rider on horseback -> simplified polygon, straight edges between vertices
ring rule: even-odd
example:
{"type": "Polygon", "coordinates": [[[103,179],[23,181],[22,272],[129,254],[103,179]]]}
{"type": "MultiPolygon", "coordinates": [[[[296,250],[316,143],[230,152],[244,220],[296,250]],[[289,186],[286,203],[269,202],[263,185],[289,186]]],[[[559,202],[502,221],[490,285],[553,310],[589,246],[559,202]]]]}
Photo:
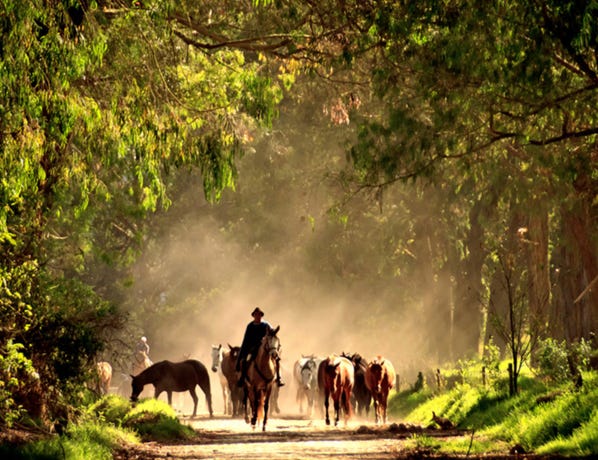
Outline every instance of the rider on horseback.
{"type": "MultiPolygon", "coordinates": [[[[246,378],[248,368],[250,363],[255,357],[260,346],[262,339],[266,334],[269,329],[272,329],[268,322],[261,320],[265,313],[257,306],[251,314],[254,319],[247,326],[239,354],[236,364],[236,370],[242,373],[237,385],[242,387],[246,378]]],[[[280,373],[280,358],[276,358],[276,382],[279,387],[284,385],[280,373]]]]}

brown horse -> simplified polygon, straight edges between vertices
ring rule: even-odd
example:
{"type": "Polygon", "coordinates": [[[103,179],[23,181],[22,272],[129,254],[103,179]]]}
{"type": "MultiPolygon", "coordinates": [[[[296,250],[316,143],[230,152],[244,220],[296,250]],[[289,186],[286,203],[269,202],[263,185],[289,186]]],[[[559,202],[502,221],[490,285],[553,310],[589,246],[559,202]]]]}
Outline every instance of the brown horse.
{"type": "Polygon", "coordinates": [[[396,374],[393,366],[391,362],[381,356],[377,356],[373,361],[368,364],[365,377],[366,385],[372,395],[374,402],[375,422],[377,424],[381,422],[386,424],[387,420],[387,404],[389,391],[393,388],[396,374]]]}
{"type": "Polygon", "coordinates": [[[352,403],[355,410],[359,416],[363,415],[368,416],[372,398],[371,393],[368,389],[365,382],[365,374],[368,363],[360,354],[356,353],[352,354],[343,353],[340,355],[350,360],[354,366],[354,384],[352,398],[352,403]]]}
{"type": "Polygon", "coordinates": [[[335,427],[339,423],[341,404],[345,415],[345,425],[352,415],[351,398],[352,389],[354,384],[354,368],[352,362],[346,358],[334,355],[331,355],[320,363],[318,370],[318,381],[321,393],[324,399],[325,415],[326,424],[330,426],[329,409],[329,397],[332,398],[335,411],[335,427]]]}
{"type": "Polygon", "coordinates": [[[235,417],[243,415],[242,407],[244,395],[243,389],[237,385],[240,378],[240,373],[236,369],[236,364],[240,351],[240,347],[228,344],[229,350],[223,352],[221,367],[222,372],[226,379],[232,405],[232,416],[235,417]]]}
{"type": "Polygon", "coordinates": [[[190,359],[182,362],[176,363],[168,361],[161,361],[152,365],[137,375],[132,377],[132,388],[131,401],[137,401],[140,393],[142,392],[145,385],[150,384],[155,385],[154,397],[157,399],[162,392],[167,391],[168,402],[172,407],[172,392],[178,392],[189,391],[194,403],[194,407],[192,416],[196,417],[198,398],[195,389],[196,385],[199,385],[205,395],[210,417],[213,416],[209,376],[206,368],[200,361],[190,359]]]}
{"type": "Polygon", "coordinates": [[[105,395],[109,393],[110,386],[112,378],[112,367],[109,363],[105,361],[101,361],[96,364],[96,370],[97,374],[96,379],[96,391],[101,395],[105,395]]]}
{"type": "Polygon", "coordinates": [[[251,362],[247,370],[247,378],[245,382],[245,392],[244,396],[245,418],[246,422],[249,422],[247,401],[249,401],[251,408],[251,424],[254,430],[259,419],[262,421],[262,430],[265,431],[268,417],[268,413],[273,384],[276,374],[276,361],[279,357],[280,341],[277,336],[280,326],[274,329],[269,329],[263,338],[255,358],[251,362]]]}

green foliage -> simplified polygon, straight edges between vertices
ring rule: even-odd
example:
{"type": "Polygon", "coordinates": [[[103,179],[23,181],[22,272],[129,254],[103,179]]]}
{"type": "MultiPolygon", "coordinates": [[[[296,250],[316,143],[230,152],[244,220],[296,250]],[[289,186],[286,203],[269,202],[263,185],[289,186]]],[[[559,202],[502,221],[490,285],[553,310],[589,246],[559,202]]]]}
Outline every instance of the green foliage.
{"type": "Polygon", "coordinates": [[[555,339],[547,338],[540,343],[536,359],[539,370],[543,376],[557,382],[563,382],[570,378],[570,373],[567,358],[567,344],[563,341],[558,341],[555,339]]]}
{"type": "Polygon", "coordinates": [[[101,420],[114,425],[120,426],[128,413],[132,409],[130,401],[127,400],[117,395],[112,394],[104,396],[89,406],[88,411],[93,414],[101,420]]]}
{"type": "Polygon", "coordinates": [[[555,439],[548,442],[537,449],[537,454],[557,454],[567,456],[586,456],[595,455],[597,451],[598,439],[598,412],[594,411],[590,419],[583,423],[578,427],[573,430],[570,436],[562,436],[560,433],[555,439]]]}
{"type": "Polygon", "coordinates": [[[0,447],[0,454],[5,453],[8,457],[17,460],[34,459],[38,460],[62,458],[68,460],[104,459],[108,460],[113,458],[113,451],[124,444],[137,442],[137,438],[134,433],[98,422],[88,421],[70,427],[64,435],[38,441],[16,448],[0,447]]]}
{"type": "Polygon", "coordinates": [[[127,413],[123,420],[123,426],[133,429],[144,439],[148,440],[165,441],[177,439],[188,439],[194,435],[193,429],[188,426],[181,424],[172,408],[165,402],[154,399],[144,399],[137,406],[127,413]]]}
{"type": "Polygon", "coordinates": [[[441,445],[438,439],[429,436],[418,434],[414,434],[404,442],[407,449],[411,449],[424,456],[427,456],[433,454],[441,449],[441,445]]]}
{"type": "Polygon", "coordinates": [[[22,344],[14,343],[10,339],[0,351],[0,425],[10,426],[23,415],[24,410],[22,405],[18,401],[18,395],[22,394],[25,388],[39,380],[39,376],[35,371],[31,362],[22,352],[25,347],[22,344]]]}
{"type": "Polygon", "coordinates": [[[592,351],[591,342],[584,339],[571,343],[565,341],[561,341],[548,337],[540,342],[536,359],[539,373],[543,377],[558,383],[564,382],[572,378],[569,363],[570,358],[582,370],[589,370],[589,362],[592,351]]]}
{"type": "MultiPolygon", "coordinates": [[[[583,374],[584,385],[580,391],[572,391],[572,384],[546,385],[525,374],[521,378],[520,394],[510,398],[506,392],[466,385],[462,385],[439,394],[419,395],[415,400],[413,394],[404,392],[394,395],[389,403],[389,410],[395,415],[410,423],[417,423],[427,427],[430,423],[432,411],[441,416],[447,417],[460,427],[474,430],[473,452],[496,451],[501,446],[511,446],[517,443],[523,445],[525,449],[544,454],[588,455],[596,453],[596,409],[598,402],[598,374],[592,372],[583,374]]],[[[469,442],[453,443],[442,447],[443,452],[465,452],[469,450],[469,442]]]]}
{"type": "Polygon", "coordinates": [[[47,459],[64,458],[68,460],[99,459],[111,459],[115,450],[126,444],[138,443],[140,438],[164,442],[188,439],[194,435],[193,429],[179,422],[172,408],[165,403],[152,399],[143,400],[133,408],[130,402],[119,396],[109,395],[86,407],[76,420],[72,421],[63,435],[50,437],[37,441],[14,447],[8,446],[0,446],[0,454],[2,458],[27,459],[47,459]]]}

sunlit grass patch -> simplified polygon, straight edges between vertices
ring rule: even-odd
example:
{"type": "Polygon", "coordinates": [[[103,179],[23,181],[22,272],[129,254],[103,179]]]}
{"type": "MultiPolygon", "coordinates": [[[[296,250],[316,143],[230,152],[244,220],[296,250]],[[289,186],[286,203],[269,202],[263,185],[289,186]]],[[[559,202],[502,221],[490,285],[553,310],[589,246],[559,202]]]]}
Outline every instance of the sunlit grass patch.
{"type": "Polygon", "coordinates": [[[86,460],[91,459],[108,460],[113,458],[112,451],[117,447],[127,443],[135,443],[139,441],[133,432],[106,425],[102,423],[89,421],[69,427],[65,436],[57,436],[42,440],[9,450],[0,449],[1,457],[19,460],[33,459],[38,460],[63,458],[70,460],[86,460]]]}
{"type": "Polygon", "coordinates": [[[510,446],[506,443],[502,441],[498,441],[479,434],[475,431],[470,434],[463,437],[453,439],[447,438],[443,440],[441,450],[443,454],[468,455],[482,455],[490,453],[505,453],[509,451],[510,446]]]}
{"type": "Polygon", "coordinates": [[[436,438],[424,435],[418,434],[414,434],[409,438],[404,441],[404,447],[411,451],[416,451],[420,453],[430,454],[439,451],[442,445],[440,441],[436,438]]]}
{"type": "Polygon", "coordinates": [[[182,424],[177,417],[175,412],[167,403],[152,398],[152,399],[142,399],[123,419],[123,425],[133,429],[143,437],[143,439],[148,439],[161,441],[177,439],[189,439],[195,434],[194,430],[188,426],[182,424]]]}
{"type": "Polygon", "coordinates": [[[130,401],[120,396],[112,394],[103,397],[89,406],[88,411],[103,419],[107,422],[117,425],[120,425],[125,417],[132,407],[130,401]]]}
{"type": "Polygon", "coordinates": [[[432,392],[428,390],[424,390],[415,392],[411,390],[405,390],[407,391],[397,392],[390,395],[388,405],[388,412],[394,416],[400,418],[405,418],[414,410],[429,400],[434,396],[432,392]]]}
{"type": "Polygon", "coordinates": [[[570,437],[559,436],[555,439],[541,446],[537,450],[537,454],[558,454],[567,456],[576,455],[587,455],[598,454],[598,409],[594,409],[591,417],[588,422],[584,423],[574,430],[570,437]]]}

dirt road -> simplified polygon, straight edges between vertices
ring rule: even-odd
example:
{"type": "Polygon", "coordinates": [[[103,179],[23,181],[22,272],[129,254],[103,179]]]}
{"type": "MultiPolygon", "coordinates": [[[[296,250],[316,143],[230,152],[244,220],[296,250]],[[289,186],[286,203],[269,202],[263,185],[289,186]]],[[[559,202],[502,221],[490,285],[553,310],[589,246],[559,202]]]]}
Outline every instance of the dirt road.
{"type": "MultiPolygon", "coordinates": [[[[189,424],[199,433],[195,439],[176,444],[145,443],[140,447],[122,452],[117,458],[122,459],[152,460],[157,459],[267,459],[271,460],[290,459],[379,459],[414,458],[429,452],[418,452],[414,447],[414,442],[409,442],[408,452],[406,448],[406,442],[424,434],[421,430],[396,424],[379,427],[370,422],[358,421],[351,421],[345,426],[341,423],[338,428],[327,427],[323,420],[311,420],[295,416],[275,416],[268,421],[266,433],[256,429],[254,432],[243,420],[226,417],[183,419],[184,422],[189,424]]],[[[463,433],[425,430],[426,437],[438,437],[438,444],[442,444],[442,437],[463,435],[463,433]]]]}

